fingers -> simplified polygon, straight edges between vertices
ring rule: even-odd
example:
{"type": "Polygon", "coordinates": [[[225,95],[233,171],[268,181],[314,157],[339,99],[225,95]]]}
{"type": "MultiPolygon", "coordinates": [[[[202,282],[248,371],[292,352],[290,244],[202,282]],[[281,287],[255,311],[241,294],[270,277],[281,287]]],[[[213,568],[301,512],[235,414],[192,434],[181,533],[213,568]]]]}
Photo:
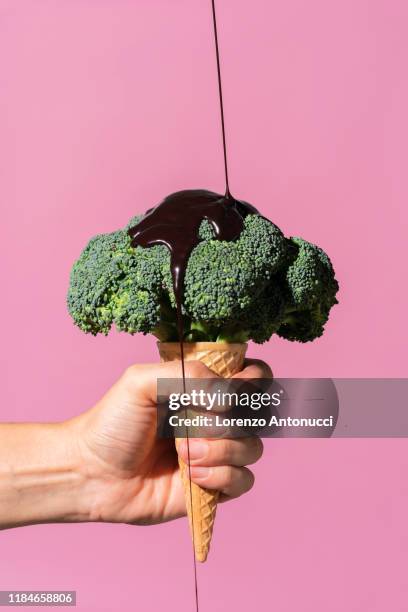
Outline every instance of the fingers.
{"type": "Polygon", "coordinates": [[[184,439],[178,442],[178,453],[186,464],[190,458],[190,466],[212,467],[221,466],[234,466],[239,467],[252,464],[259,460],[263,452],[263,444],[259,437],[247,437],[249,438],[231,439],[214,439],[210,440],[190,438],[187,445],[187,440],[184,439]]]}
{"type": "Polygon", "coordinates": [[[249,491],[252,487],[254,483],[254,475],[247,467],[219,466],[215,467],[191,466],[191,477],[192,481],[204,488],[219,491],[224,496],[228,498],[236,498],[249,491]]]}
{"type": "Polygon", "coordinates": [[[233,376],[232,378],[248,378],[246,379],[255,378],[267,378],[265,379],[273,378],[273,374],[271,369],[268,364],[260,360],[254,359],[246,359],[244,363],[244,369],[240,372],[233,376]]]}
{"type": "MultiPolygon", "coordinates": [[[[137,396],[138,405],[148,405],[155,406],[157,399],[157,379],[180,379],[182,375],[181,361],[173,361],[173,362],[154,364],[137,364],[129,367],[125,372],[118,384],[124,385],[128,391],[132,393],[134,397],[137,396]]],[[[186,378],[218,378],[218,376],[202,363],[198,361],[185,362],[185,372],[186,378]]]]}
{"type": "MultiPolygon", "coordinates": [[[[156,364],[139,364],[129,367],[117,384],[132,394],[133,400],[137,399],[139,405],[146,405],[155,406],[157,398],[157,379],[177,379],[181,378],[182,372],[180,360],[171,362],[156,364]]],[[[237,374],[232,378],[273,378],[271,370],[267,364],[259,360],[251,359],[246,359],[243,371],[237,374]]],[[[219,378],[218,376],[202,363],[198,361],[189,361],[185,363],[185,370],[186,378],[200,379],[219,378]]]]}
{"type": "Polygon", "coordinates": [[[221,491],[221,501],[232,498],[238,497],[251,489],[254,483],[254,474],[244,466],[254,463],[262,456],[263,448],[262,441],[256,437],[249,438],[210,440],[192,438],[188,440],[188,446],[186,438],[177,442],[177,449],[180,456],[187,464],[190,457],[190,466],[191,480],[200,486],[209,489],[221,491]]]}

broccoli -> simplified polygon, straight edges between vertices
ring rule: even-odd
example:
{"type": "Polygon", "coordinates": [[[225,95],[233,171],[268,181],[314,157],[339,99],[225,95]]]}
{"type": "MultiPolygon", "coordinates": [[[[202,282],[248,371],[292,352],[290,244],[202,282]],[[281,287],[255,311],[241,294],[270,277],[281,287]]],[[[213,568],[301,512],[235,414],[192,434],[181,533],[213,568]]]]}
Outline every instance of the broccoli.
{"type": "MultiPolygon", "coordinates": [[[[199,242],[190,255],[186,269],[182,309],[184,342],[215,341],[244,342],[250,339],[258,343],[264,343],[274,334],[292,341],[307,342],[321,336],[331,308],[335,304],[338,286],[330,260],[322,249],[300,238],[286,239],[278,227],[259,214],[246,214],[243,230],[236,241],[227,242],[215,239],[214,230],[208,221],[204,220],[199,229],[199,242]]],[[[160,245],[147,248],[133,247],[127,231],[143,217],[134,217],[124,229],[93,237],[72,268],[67,302],[70,314],[78,327],[86,333],[107,335],[113,324],[119,330],[133,334],[137,332],[153,334],[162,341],[178,341],[175,299],[170,266],[170,253],[166,247],[160,245]]]]}

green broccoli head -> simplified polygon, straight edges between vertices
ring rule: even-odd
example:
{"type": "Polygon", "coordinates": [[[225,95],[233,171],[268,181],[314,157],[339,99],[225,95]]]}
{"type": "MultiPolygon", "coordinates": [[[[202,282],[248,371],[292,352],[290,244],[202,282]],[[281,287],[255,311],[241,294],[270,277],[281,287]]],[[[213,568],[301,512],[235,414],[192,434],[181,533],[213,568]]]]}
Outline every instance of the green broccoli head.
{"type": "Polygon", "coordinates": [[[113,322],[119,330],[131,333],[139,332],[150,333],[160,319],[160,294],[161,280],[158,263],[166,256],[161,246],[150,249],[132,248],[126,232],[122,230],[97,236],[91,240],[72,269],[68,297],[68,309],[74,321],[82,331],[95,335],[99,333],[108,334],[113,322]]]}
{"type": "Polygon", "coordinates": [[[93,334],[102,333],[107,334],[111,327],[113,320],[113,300],[118,291],[119,286],[124,274],[122,260],[127,251],[128,245],[121,230],[108,234],[103,234],[92,238],[82,253],[79,260],[75,262],[72,269],[68,297],[68,309],[75,322],[82,330],[93,334]]]}
{"type": "Polygon", "coordinates": [[[310,341],[322,335],[332,306],[337,303],[336,295],[339,288],[330,259],[322,249],[300,238],[292,238],[289,242],[289,249],[294,254],[294,258],[286,271],[282,284],[286,298],[285,315],[282,324],[277,331],[278,335],[289,340],[304,342],[310,341]]]}
{"type": "MultiPolygon", "coordinates": [[[[284,338],[305,342],[321,336],[331,308],[335,303],[338,286],[330,260],[321,249],[299,238],[286,239],[278,227],[257,214],[248,214],[244,220],[244,228],[237,240],[229,242],[216,240],[211,225],[206,221],[202,222],[199,231],[200,241],[190,255],[184,280],[183,313],[184,341],[245,341],[251,339],[259,343],[265,342],[275,333],[284,338]]],[[[75,323],[85,332],[95,334],[107,334],[114,324],[119,331],[152,333],[162,340],[174,341],[178,339],[175,303],[170,266],[170,253],[164,245],[147,248],[132,247],[128,231],[141,217],[134,217],[123,230],[98,236],[91,240],[72,269],[68,299],[68,309],[75,323]]]]}
{"type": "MultiPolygon", "coordinates": [[[[193,320],[202,321],[218,327],[237,322],[243,311],[254,303],[255,299],[267,285],[273,274],[284,266],[286,252],[285,239],[280,229],[259,215],[249,215],[245,218],[243,231],[237,240],[232,242],[220,241],[209,235],[191,252],[186,271],[183,305],[187,315],[193,320]]],[[[206,221],[200,235],[209,230],[205,227],[206,221]]]]}

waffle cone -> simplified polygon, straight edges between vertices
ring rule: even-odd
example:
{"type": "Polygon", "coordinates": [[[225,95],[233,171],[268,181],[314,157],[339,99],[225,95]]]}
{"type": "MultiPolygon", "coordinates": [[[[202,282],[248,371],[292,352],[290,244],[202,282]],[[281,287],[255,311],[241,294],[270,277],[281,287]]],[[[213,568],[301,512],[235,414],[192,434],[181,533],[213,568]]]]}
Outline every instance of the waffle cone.
{"type": "MultiPolygon", "coordinates": [[[[188,465],[179,458],[179,465],[184,491],[189,522],[194,544],[196,560],[203,563],[207,558],[210,546],[218,501],[219,492],[205,489],[190,481],[188,465]]],[[[247,344],[243,343],[196,342],[198,343],[183,343],[185,361],[199,360],[220,377],[228,378],[242,370],[247,344]]],[[[167,362],[181,359],[181,351],[179,343],[175,342],[163,343],[158,343],[161,362],[167,362]]],[[[176,439],[176,448],[180,440],[176,439]]]]}

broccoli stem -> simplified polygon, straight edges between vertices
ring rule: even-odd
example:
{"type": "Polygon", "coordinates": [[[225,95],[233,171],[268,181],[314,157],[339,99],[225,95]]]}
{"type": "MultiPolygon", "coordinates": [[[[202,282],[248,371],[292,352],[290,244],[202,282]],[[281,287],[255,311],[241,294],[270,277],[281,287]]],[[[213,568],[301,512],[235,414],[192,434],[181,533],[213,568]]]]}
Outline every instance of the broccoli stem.
{"type": "Polygon", "coordinates": [[[162,342],[169,342],[178,341],[178,336],[177,327],[170,323],[162,322],[154,328],[151,332],[154,336],[158,338],[162,342]]]}
{"type": "MultiPolygon", "coordinates": [[[[195,342],[247,342],[250,335],[248,331],[239,329],[237,325],[232,326],[218,327],[202,321],[193,321],[184,315],[183,320],[183,341],[192,343],[195,342]]],[[[169,303],[164,302],[161,306],[161,319],[159,324],[150,332],[162,342],[175,342],[179,341],[176,311],[169,303]]]]}
{"type": "Polygon", "coordinates": [[[249,333],[243,330],[229,333],[228,331],[223,331],[221,330],[216,339],[217,342],[240,343],[246,343],[249,339],[249,333]]]}

